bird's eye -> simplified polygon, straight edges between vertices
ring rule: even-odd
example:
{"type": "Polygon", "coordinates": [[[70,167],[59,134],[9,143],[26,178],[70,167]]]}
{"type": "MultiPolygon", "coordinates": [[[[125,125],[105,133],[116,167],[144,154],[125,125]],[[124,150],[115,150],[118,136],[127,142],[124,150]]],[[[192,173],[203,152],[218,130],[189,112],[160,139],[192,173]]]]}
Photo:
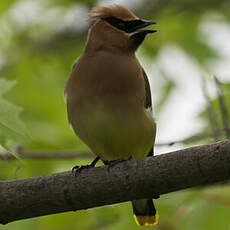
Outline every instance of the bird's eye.
{"type": "Polygon", "coordinates": [[[117,27],[121,29],[125,27],[125,23],[123,22],[119,22],[117,25],[117,27]]]}

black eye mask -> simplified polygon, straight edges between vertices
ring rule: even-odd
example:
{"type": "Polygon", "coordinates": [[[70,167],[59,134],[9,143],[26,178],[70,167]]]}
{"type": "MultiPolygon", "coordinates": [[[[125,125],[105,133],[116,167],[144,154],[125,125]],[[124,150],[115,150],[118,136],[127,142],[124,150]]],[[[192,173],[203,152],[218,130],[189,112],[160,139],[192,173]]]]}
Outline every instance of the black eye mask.
{"type": "Polygon", "coordinates": [[[143,28],[147,26],[152,24],[156,24],[155,22],[147,21],[139,19],[134,19],[124,20],[114,17],[106,17],[108,18],[103,19],[114,27],[127,33],[131,33],[136,31],[141,28],[143,28]]]}
{"type": "Polygon", "coordinates": [[[103,19],[114,27],[120,30],[127,32],[127,27],[126,22],[120,19],[113,17],[110,17],[103,19]]]}

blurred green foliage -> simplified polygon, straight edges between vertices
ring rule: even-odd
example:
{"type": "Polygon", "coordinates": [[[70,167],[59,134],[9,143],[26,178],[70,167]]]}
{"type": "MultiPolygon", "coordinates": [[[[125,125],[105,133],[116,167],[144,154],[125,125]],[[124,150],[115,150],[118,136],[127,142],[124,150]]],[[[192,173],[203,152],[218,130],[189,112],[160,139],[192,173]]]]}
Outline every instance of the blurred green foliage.
{"type": "MultiPolygon", "coordinates": [[[[75,23],[69,26],[68,22],[72,20],[70,16],[66,16],[67,11],[77,12],[77,9],[87,10],[98,3],[94,0],[64,0],[37,1],[33,0],[9,0],[0,2],[0,141],[1,145],[23,144],[25,150],[64,150],[68,149],[89,150],[74,134],[68,125],[63,92],[66,80],[76,59],[82,52],[86,36],[87,27],[81,28],[76,26],[85,22],[77,19],[75,23]],[[26,135],[29,137],[20,138],[26,135]]],[[[146,39],[141,49],[142,58],[154,60],[162,48],[169,44],[175,44],[185,51],[202,69],[206,68],[207,60],[218,59],[218,55],[201,35],[200,26],[203,17],[210,12],[220,15],[226,22],[230,22],[230,0],[197,1],[199,0],[155,1],[144,1],[136,13],[158,22],[158,36],[151,36],[146,39]]],[[[156,203],[160,216],[160,224],[154,228],[165,230],[172,229],[195,230],[229,229],[230,206],[229,186],[220,186],[204,189],[178,192],[162,196],[156,203]]],[[[5,230],[20,229],[27,230],[31,229],[38,230],[104,229],[108,230],[131,229],[140,229],[133,221],[130,203],[116,205],[76,212],[65,213],[19,221],[1,227],[5,230]]],[[[0,180],[6,180],[23,178],[68,170],[74,165],[87,163],[89,160],[43,160],[0,160],[0,180]]],[[[167,76],[155,109],[159,114],[176,85],[171,80],[167,80],[167,76]]],[[[211,102],[218,121],[218,127],[222,127],[221,116],[218,105],[218,101],[215,97],[211,102]]],[[[206,107],[200,113],[204,124],[203,131],[210,131],[206,107]]],[[[223,86],[227,107],[230,108],[230,84],[225,82],[223,86]]],[[[201,141],[206,144],[210,139],[201,141]]],[[[87,11],[82,13],[87,16],[87,11]]]]}
{"type": "Polygon", "coordinates": [[[3,147],[8,148],[12,145],[13,145],[17,144],[21,142],[26,138],[30,138],[26,135],[26,131],[24,126],[22,122],[18,117],[21,110],[22,109],[17,106],[12,104],[4,99],[2,96],[15,85],[16,81],[7,81],[3,79],[0,79],[0,131],[1,129],[0,136],[0,142],[3,147]]]}

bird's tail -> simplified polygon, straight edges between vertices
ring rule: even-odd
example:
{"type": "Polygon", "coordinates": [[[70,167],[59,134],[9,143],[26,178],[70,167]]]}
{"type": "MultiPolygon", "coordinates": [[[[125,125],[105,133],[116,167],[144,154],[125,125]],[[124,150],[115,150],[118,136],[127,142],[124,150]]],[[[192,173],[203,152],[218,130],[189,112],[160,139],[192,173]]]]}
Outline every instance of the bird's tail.
{"type": "Polygon", "coordinates": [[[153,202],[152,199],[138,199],[140,200],[136,200],[132,201],[132,204],[134,216],[135,222],[140,226],[152,226],[158,224],[158,221],[159,217],[157,213],[153,202]]]}

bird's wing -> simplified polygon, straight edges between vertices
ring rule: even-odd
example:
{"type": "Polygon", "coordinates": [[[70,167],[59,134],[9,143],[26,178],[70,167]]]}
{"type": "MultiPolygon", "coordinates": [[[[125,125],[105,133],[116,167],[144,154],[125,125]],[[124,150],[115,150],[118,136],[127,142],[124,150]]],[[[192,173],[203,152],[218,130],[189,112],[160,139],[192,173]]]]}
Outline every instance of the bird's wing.
{"type": "Polygon", "coordinates": [[[143,68],[142,69],[143,75],[145,82],[145,90],[146,94],[145,99],[145,107],[148,112],[149,110],[149,112],[151,115],[152,117],[152,106],[151,91],[150,86],[147,75],[146,74],[143,68]]]}
{"type": "MultiPolygon", "coordinates": [[[[146,92],[145,101],[145,108],[151,116],[152,117],[153,117],[152,110],[152,106],[151,91],[149,81],[147,76],[143,68],[142,69],[143,75],[145,82],[145,94],[146,92]]],[[[153,147],[152,147],[148,154],[148,156],[153,156],[154,154],[154,152],[153,147]]]]}

